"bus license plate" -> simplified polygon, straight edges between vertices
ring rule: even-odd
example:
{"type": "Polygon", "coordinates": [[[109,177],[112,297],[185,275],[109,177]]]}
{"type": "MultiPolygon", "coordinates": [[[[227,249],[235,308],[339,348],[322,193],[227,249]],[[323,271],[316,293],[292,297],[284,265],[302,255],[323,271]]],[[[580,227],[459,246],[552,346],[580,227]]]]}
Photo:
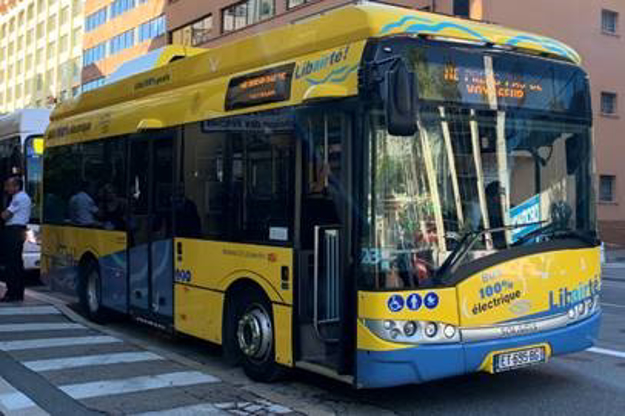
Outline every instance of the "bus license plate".
{"type": "Polygon", "coordinates": [[[510,370],[538,363],[541,363],[546,361],[545,347],[535,347],[522,350],[498,354],[494,356],[494,372],[496,373],[510,370]]]}

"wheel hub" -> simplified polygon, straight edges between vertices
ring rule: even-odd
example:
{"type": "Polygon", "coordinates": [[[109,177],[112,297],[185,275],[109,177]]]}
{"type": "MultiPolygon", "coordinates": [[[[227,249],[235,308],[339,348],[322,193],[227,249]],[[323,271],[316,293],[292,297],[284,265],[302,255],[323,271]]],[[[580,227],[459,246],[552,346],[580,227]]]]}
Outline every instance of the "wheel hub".
{"type": "Polygon", "coordinates": [[[248,357],[257,360],[261,360],[269,354],[272,344],[272,332],[271,319],[264,309],[259,307],[255,307],[243,315],[238,322],[237,335],[240,350],[248,357]]]}

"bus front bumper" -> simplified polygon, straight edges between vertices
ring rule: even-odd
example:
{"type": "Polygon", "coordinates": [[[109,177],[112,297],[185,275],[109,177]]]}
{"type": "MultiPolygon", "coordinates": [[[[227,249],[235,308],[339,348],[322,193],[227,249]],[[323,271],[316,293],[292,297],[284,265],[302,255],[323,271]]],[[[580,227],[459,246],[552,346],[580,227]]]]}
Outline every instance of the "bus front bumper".
{"type": "Polygon", "coordinates": [[[40,268],[40,252],[30,252],[24,251],[23,256],[24,269],[27,270],[39,270],[40,268]]]}
{"type": "Polygon", "coordinates": [[[601,312],[600,311],[585,320],[566,327],[540,333],[505,339],[462,344],[421,346],[391,351],[374,351],[358,350],[357,355],[357,382],[359,388],[377,388],[418,383],[480,371],[486,359],[492,352],[540,344],[549,344],[553,356],[582,351],[592,346],[598,336],[601,312]]]}

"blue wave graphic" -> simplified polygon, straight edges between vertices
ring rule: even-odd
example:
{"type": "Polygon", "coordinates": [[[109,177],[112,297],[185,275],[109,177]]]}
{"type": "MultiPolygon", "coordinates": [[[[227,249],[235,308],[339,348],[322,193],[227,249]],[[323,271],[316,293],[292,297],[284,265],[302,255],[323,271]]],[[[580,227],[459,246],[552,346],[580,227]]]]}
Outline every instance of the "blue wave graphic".
{"type": "Polygon", "coordinates": [[[349,70],[339,77],[330,79],[330,82],[335,83],[339,83],[345,81],[349,75],[358,69],[359,65],[352,66],[349,70]]]}
{"type": "Polygon", "coordinates": [[[318,80],[310,78],[306,78],[307,82],[312,85],[317,85],[329,82],[335,83],[344,81],[349,75],[351,73],[357,69],[359,65],[356,65],[350,68],[348,66],[344,66],[336,69],[332,71],[323,78],[318,80]]]}
{"type": "Polygon", "coordinates": [[[380,30],[380,34],[384,34],[394,29],[401,27],[407,23],[412,21],[416,22],[429,23],[433,22],[429,19],[413,16],[406,16],[397,21],[386,25],[380,30]]]}
{"type": "Polygon", "coordinates": [[[576,57],[572,50],[564,45],[558,42],[547,39],[543,39],[531,36],[525,35],[519,35],[507,41],[505,45],[515,46],[522,42],[529,42],[545,47],[546,49],[558,54],[566,56],[570,58],[575,59],[576,57]]]}
{"type": "Polygon", "coordinates": [[[486,37],[478,32],[465,26],[456,23],[450,22],[441,22],[436,24],[431,25],[425,24],[416,24],[408,27],[405,31],[407,33],[418,33],[424,31],[428,31],[436,33],[448,29],[457,29],[466,33],[473,37],[485,42],[491,42],[491,40],[486,37]]]}
{"type": "MultiPolygon", "coordinates": [[[[406,33],[430,32],[437,33],[447,29],[456,29],[464,32],[476,39],[489,43],[494,41],[479,32],[468,27],[454,22],[445,22],[433,23],[428,19],[412,16],[408,16],[386,25],[379,31],[380,35],[387,33],[394,29],[400,28],[410,22],[421,22],[408,27],[403,31],[406,33]]],[[[525,35],[519,35],[505,42],[505,45],[514,46],[522,42],[530,42],[542,47],[558,55],[567,57],[573,60],[577,60],[577,55],[572,49],[561,43],[553,40],[525,35]]]]}

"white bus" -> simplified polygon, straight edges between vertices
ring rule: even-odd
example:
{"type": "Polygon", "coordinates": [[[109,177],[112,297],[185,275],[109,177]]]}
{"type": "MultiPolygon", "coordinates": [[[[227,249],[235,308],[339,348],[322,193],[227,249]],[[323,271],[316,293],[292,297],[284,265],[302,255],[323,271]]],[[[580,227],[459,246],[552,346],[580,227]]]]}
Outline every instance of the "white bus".
{"type": "MultiPolygon", "coordinates": [[[[38,270],[40,266],[40,249],[39,226],[41,218],[41,209],[42,197],[41,193],[43,148],[43,135],[49,123],[50,110],[42,109],[24,109],[5,115],[0,115],[0,180],[4,181],[10,175],[21,175],[24,179],[25,189],[33,201],[33,209],[27,233],[27,238],[24,248],[24,266],[26,270],[38,270]]],[[[6,201],[4,195],[1,199],[4,208],[6,201]]]]}

